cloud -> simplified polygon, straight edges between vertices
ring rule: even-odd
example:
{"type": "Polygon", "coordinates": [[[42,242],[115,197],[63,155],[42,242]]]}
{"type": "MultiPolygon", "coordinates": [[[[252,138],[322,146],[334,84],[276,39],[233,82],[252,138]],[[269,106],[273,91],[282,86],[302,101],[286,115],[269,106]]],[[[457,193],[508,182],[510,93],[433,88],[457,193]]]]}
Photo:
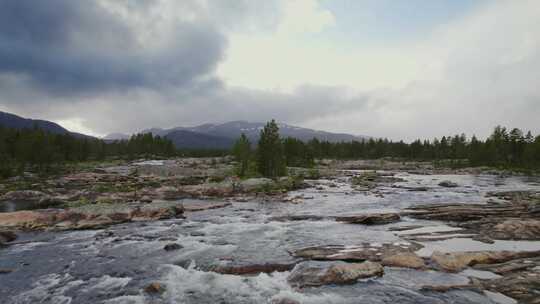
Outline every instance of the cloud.
{"type": "Polygon", "coordinates": [[[208,77],[222,57],[227,41],[216,28],[205,20],[196,18],[179,18],[159,19],[159,14],[152,10],[147,10],[148,2],[132,2],[124,8],[140,13],[135,16],[122,14],[121,10],[106,5],[112,2],[57,0],[46,1],[7,0],[0,2],[0,74],[13,76],[22,82],[54,94],[92,93],[103,90],[119,90],[144,87],[189,86],[194,82],[208,77]]]}
{"type": "Polygon", "coordinates": [[[232,1],[190,0],[114,1],[110,0],[41,2],[20,0],[0,2],[0,109],[23,115],[65,122],[77,130],[99,134],[114,132],[133,132],[150,127],[168,127],[242,119],[260,121],[276,118],[281,121],[319,129],[409,140],[466,132],[485,137],[497,123],[540,132],[540,91],[537,82],[540,77],[540,10],[537,1],[489,1],[423,32],[423,36],[414,35],[414,40],[389,41],[383,45],[366,41],[343,41],[329,34],[328,29],[336,30],[340,16],[314,0],[232,1]]]}

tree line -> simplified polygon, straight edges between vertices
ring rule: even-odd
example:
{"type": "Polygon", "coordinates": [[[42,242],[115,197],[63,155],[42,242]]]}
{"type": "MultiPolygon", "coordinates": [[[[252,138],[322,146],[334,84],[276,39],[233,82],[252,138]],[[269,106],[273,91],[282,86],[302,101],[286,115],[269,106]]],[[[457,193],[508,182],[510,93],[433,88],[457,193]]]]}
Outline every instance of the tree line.
{"type": "Polygon", "coordinates": [[[26,129],[18,129],[4,128],[0,126],[0,177],[7,177],[30,168],[40,172],[46,171],[57,165],[69,162],[80,162],[92,160],[103,160],[110,157],[133,159],[139,157],[155,156],[162,157],[175,156],[178,152],[170,140],[150,134],[135,134],[128,140],[109,142],[89,137],[77,137],[70,134],[58,134],[50,133],[38,128],[26,129]]]}
{"type": "Polygon", "coordinates": [[[424,161],[452,161],[471,166],[488,166],[512,168],[540,169],[540,136],[533,136],[530,131],[525,134],[518,127],[509,131],[505,127],[497,126],[489,137],[484,140],[480,140],[474,134],[470,139],[464,134],[452,136],[445,136],[431,140],[416,140],[411,143],[406,143],[402,141],[395,142],[384,139],[371,139],[364,141],[357,141],[342,143],[336,143],[322,142],[315,139],[307,143],[308,147],[312,150],[316,158],[361,159],[374,159],[388,157],[424,161]]]}
{"type": "Polygon", "coordinates": [[[452,136],[445,136],[431,140],[416,140],[411,143],[406,143],[402,141],[395,142],[387,139],[376,139],[372,138],[362,141],[357,141],[333,143],[328,141],[321,141],[315,138],[305,143],[295,138],[280,138],[277,124],[272,119],[261,132],[259,141],[256,147],[252,145],[244,134],[236,141],[233,152],[239,164],[239,175],[244,176],[251,172],[269,177],[284,176],[286,167],[312,167],[315,159],[364,159],[395,158],[407,160],[432,161],[446,165],[465,166],[488,166],[509,168],[532,169],[536,170],[540,169],[540,135],[534,137],[530,131],[525,134],[520,129],[516,128],[509,130],[500,126],[495,127],[491,135],[483,141],[473,135],[470,139],[464,134],[452,136]]]}

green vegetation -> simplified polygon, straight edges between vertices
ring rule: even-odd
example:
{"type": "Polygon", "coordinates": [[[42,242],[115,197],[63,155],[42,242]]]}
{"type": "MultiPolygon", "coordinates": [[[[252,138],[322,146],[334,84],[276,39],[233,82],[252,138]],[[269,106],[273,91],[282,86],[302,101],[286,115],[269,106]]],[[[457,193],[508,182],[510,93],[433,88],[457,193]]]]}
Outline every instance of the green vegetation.
{"type": "Polygon", "coordinates": [[[235,143],[233,150],[233,154],[235,159],[238,163],[238,175],[243,178],[247,174],[251,158],[251,144],[250,142],[244,133],[242,133],[239,139],[235,143]]]}
{"type": "Polygon", "coordinates": [[[60,166],[64,168],[71,164],[78,164],[91,161],[103,161],[107,158],[121,158],[132,159],[139,157],[157,156],[162,157],[174,156],[177,152],[170,140],[149,134],[136,134],[128,140],[107,143],[98,139],[87,137],[78,137],[68,134],[52,134],[37,128],[18,130],[0,127],[0,178],[4,178],[29,169],[38,172],[49,172],[56,167],[60,166]]]}
{"type": "Polygon", "coordinates": [[[283,144],[280,138],[279,129],[274,119],[273,121],[267,123],[263,130],[261,130],[257,151],[257,169],[260,174],[265,177],[274,178],[286,175],[286,165],[283,144]]]}
{"type": "Polygon", "coordinates": [[[400,158],[406,160],[433,161],[437,164],[445,166],[487,166],[533,170],[540,170],[540,136],[533,137],[530,131],[525,136],[520,129],[512,129],[509,133],[506,128],[498,126],[488,138],[483,141],[478,139],[474,136],[469,140],[464,134],[452,136],[444,136],[440,139],[428,140],[417,140],[409,144],[402,141],[394,142],[384,139],[371,139],[364,141],[358,141],[339,143],[331,143],[314,139],[308,142],[307,146],[316,158],[355,159],[376,159],[385,157],[400,158]]]}

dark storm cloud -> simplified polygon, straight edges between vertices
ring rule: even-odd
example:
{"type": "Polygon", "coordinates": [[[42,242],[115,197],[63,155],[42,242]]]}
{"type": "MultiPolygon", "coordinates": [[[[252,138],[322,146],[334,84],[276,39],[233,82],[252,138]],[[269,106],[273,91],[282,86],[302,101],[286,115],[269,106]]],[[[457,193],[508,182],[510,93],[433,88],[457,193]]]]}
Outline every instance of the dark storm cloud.
{"type": "MultiPolygon", "coordinates": [[[[137,39],[137,28],[120,15],[112,12],[95,1],[52,0],[44,1],[22,0],[1,0],[0,5],[0,75],[9,76],[28,82],[32,86],[56,95],[68,95],[108,90],[136,88],[158,88],[166,86],[189,86],[203,78],[213,70],[221,58],[225,45],[225,38],[213,26],[206,22],[175,21],[169,35],[161,41],[156,41],[152,38],[137,39]]],[[[148,10],[148,2],[130,2],[130,9],[148,10]]]]}

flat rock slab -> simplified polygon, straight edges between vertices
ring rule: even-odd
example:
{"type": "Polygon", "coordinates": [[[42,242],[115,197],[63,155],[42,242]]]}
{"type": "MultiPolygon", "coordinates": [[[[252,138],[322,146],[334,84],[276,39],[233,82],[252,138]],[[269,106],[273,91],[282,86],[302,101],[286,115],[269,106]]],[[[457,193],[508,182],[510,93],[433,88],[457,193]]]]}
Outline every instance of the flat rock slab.
{"type": "Polygon", "coordinates": [[[192,212],[223,208],[233,205],[229,202],[216,202],[196,201],[198,202],[194,202],[184,203],[184,210],[187,212],[192,212]]]}
{"type": "Polygon", "coordinates": [[[426,268],[426,264],[424,260],[415,253],[413,252],[402,252],[390,255],[388,255],[382,259],[381,264],[385,266],[398,267],[406,268],[421,269],[426,268]]]}
{"type": "Polygon", "coordinates": [[[182,203],[168,202],[157,202],[150,204],[96,204],[68,209],[49,209],[29,211],[21,211],[5,213],[0,213],[0,228],[6,228],[30,230],[39,230],[46,229],[61,230],[84,229],[95,229],[104,227],[115,224],[132,221],[141,221],[174,218],[181,216],[184,211],[182,203]]]}
{"type": "Polygon", "coordinates": [[[294,257],[312,260],[327,261],[364,261],[368,260],[373,261],[381,261],[386,257],[395,255],[399,253],[413,252],[422,248],[423,246],[417,243],[409,242],[399,242],[397,243],[387,243],[383,244],[371,243],[366,243],[359,245],[350,246],[338,245],[331,245],[308,247],[297,250],[291,253],[294,257]]]}
{"type": "Polygon", "coordinates": [[[400,215],[397,213],[372,213],[370,214],[362,214],[345,216],[341,216],[335,217],[336,221],[349,223],[352,224],[375,225],[380,225],[392,223],[396,222],[400,220],[400,215]]]}
{"type": "Polygon", "coordinates": [[[492,264],[501,263],[516,259],[537,257],[540,256],[540,251],[525,251],[521,252],[507,251],[480,251],[458,252],[445,253],[437,251],[432,254],[431,259],[432,263],[439,269],[450,272],[458,272],[463,270],[467,267],[477,264],[492,264]]]}
{"type": "Polygon", "coordinates": [[[377,263],[367,261],[360,263],[333,262],[308,261],[297,264],[287,279],[292,286],[299,287],[319,286],[333,284],[355,284],[359,279],[377,276],[381,276],[384,272],[383,266],[377,263]]]}
{"type": "Polygon", "coordinates": [[[222,274],[245,275],[253,275],[261,273],[268,273],[289,271],[295,267],[296,263],[271,263],[273,262],[265,263],[240,263],[232,262],[230,263],[225,263],[211,267],[210,270],[214,272],[222,274]]]}

